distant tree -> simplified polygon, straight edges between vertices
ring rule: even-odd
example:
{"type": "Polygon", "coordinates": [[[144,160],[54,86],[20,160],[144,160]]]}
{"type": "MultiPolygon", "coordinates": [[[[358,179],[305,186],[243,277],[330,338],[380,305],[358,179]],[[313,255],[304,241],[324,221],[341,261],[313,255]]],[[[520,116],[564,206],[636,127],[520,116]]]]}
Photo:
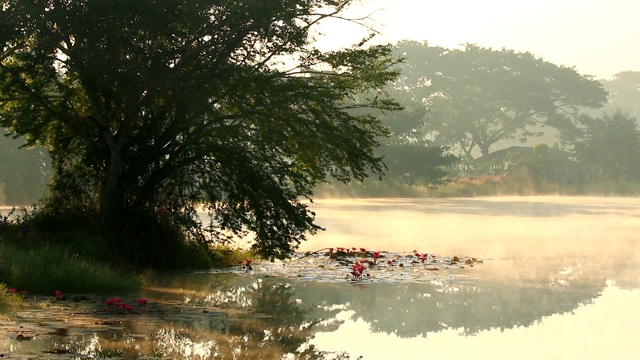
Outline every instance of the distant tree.
{"type": "Polygon", "coordinates": [[[457,145],[467,157],[472,157],[472,153],[477,147],[483,156],[489,154],[490,146],[501,140],[515,138],[524,139],[541,134],[535,127],[544,126],[563,128],[572,124],[572,117],[579,107],[600,108],[606,101],[606,94],[601,84],[590,77],[580,75],[573,69],[555,65],[527,53],[520,53],[507,49],[498,50],[467,44],[460,50],[429,46],[425,43],[406,41],[396,44],[396,51],[407,60],[400,65],[402,75],[396,88],[409,92],[427,108],[428,114],[424,121],[425,129],[435,135],[438,144],[457,145]]]}
{"type": "Polygon", "coordinates": [[[404,109],[399,111],[389,112],[380,115],[383,123],[390,129],[390,138],[386,140],[378,151],[384,158],[384,162],[388,169],[386,178],[404,185],[438,185],[448,173],[447,168],[460,159],[449,153],[449,146],[435,145],[421,136],[419,130],[423,123],[426,114],[426,110],[422,103],[409,96],[412,94],[402,91],[392,90],[391,93],[404,109]]]}
{"type": "Polygon", "coordinates": [[[312,28],[325,18],[340,17],[352,0],[186,1],[116,0],[106,1],[16,0],[3,2],[0,14],[0,124],[27,138],[29,143],[50,145],[55,179],[47,207],[54,218],[63,212],[83,217],[82,223],[98,224],[122,248],[134,249],[138,256],[158,257],[164,243],[173,233],[183,234],[187,240],[206,240],[196,210],[202,204],[214,214],[215,233],[255,234],[255,250],[265,256],[287,257],[309,233],[319,230],[305,200],[312,198],[314,185],[334,179],[345,182],[384,172],[380,157],[373,154],[379,140],[388,132],[374,116],[352,114],[354,108],[394,109],[398,106],[379,90],[397,75],[390,46],[368,46],[365,40],[346,49],[323,52],[313,46],[312,28]]]}
{"type": "Polygon", "coordinates": [[[612,113],[603,113],[599,118],[592,118],[585,115],[581,117],[582,128],[580,137],[576,139],[574,151],[578,160],[582,163],[596,167],[602,178],[610,180],[620,180],[624,179],[636,181],[640,180],[640,130],[637,123],[637,119],[620,111],[612,113]]]}
{"type": "Polygon", "coordinates": [[[640,72],[636,71],[626,71],[615,74],[611,80],[602,80],[605,89],[609,93],[607,106],[603,109],[609,112],[613,112],[619,109],[636,118],[640,118],[640,72]]]}
{"type": "Polygon", "coordinates": [[[459,159],[448,152],[448,148],[444,146],[433,146],[430,142],[418,141],[412,143],[407,142],[402,144],[398,142],[381,146],[379,151],[384,157],[384,161],[388,168],[388,178],[402,184],[427,186],[440,184],[448,173],[447,168],[459,159]]]}
{"type": "Polygon", "coordinates": [[[24,139],[14,139],[0,130],[0,204],[11,205],[30,205],[39,201],[44,194],[50,175],[50,161],[45,149],[39,147],[29,148],[21,148],[24,143],[24,139]]]}

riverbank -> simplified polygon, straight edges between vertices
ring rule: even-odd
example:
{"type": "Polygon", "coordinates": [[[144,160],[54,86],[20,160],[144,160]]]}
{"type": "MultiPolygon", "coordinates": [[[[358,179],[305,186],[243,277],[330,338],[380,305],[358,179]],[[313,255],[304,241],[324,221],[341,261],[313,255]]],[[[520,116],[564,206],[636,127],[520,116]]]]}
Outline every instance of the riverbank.
{"type": "Polygon", "coordinates": [[[478,197],[522,196],[542,196],[547,195],[570,196],[614,196],[635,197],[640,196],[640,183],[621,181],[604,181],[596,183],[582,184],[563,184],[543,182],[535,182],[525,176],[518,176],[519,173],[507,176],[485,176],[473,178],[457,178],[449,179],[437,186],[402,185],[386,181],[380,181],[369,179],[362,183],[352,184],[325,184],[318,187],[315,192],[317,199],[355,198],[445,198],[478,197]]]}

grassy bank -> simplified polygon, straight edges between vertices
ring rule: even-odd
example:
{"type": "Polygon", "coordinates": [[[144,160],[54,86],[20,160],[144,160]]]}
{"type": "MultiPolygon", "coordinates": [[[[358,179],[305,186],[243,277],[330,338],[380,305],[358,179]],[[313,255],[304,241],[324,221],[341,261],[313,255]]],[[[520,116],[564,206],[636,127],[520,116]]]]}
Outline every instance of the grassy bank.
{"type": "MultiPolygon", "coordinates": [[[[23,296],[23,292],[27,294],[54,295],[57,290],[63,293],[84,294],[134,294],[147,284],[150,272],[144,269],[124,270],[111,264],[91,259],[84,258],[68,249],[60,246],[48,245],[37,248],[28,248],[16,245],[6,241],[0,241],[0,314],[5,313],[13,308],[15,304],[20,302],[23,296]]],[[[243,262],[252,257],[251,253],[232,249],[225,247],[217,247],[211,250],[218,266],[228,266],[243,262]]]]}
{"type": "Polygon", "coordinates": [[[46,294],[52,294],[57,290],[70,293],[130,293],[139,289],[144,284],[144,277],[140,275],[128,274],[107,264],[80,257],[63,248],[49,245],[38,248],[26,249],[3,241],[0,245],[0,283],[4,283],[8,287],[31,293],[46,294]]]}

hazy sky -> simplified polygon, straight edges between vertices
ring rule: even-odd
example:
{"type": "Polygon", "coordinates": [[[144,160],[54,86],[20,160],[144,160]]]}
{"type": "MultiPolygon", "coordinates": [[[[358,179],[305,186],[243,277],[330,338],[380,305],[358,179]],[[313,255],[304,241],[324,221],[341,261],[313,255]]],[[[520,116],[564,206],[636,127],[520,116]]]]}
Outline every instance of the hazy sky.
{"type": "MultiPolygon", "coordinates": [[[[609,78],[617,72],[628,70],[640,71],[640,0],[437,0],[362,0],[363,4],[354,9],[354,14],[365,15],[379,9],[371,16],[378,22],[376,26],[382,35],[381,41],[394,43],[402,39],[426,40],[432,45],[452,48],[468,42],[498,49],[503,47],[519,51],[528,51],[550,62],[575,68],[582,74],[593,75],[600,79],[609,78]]],[[[329,30],[325,30],[328,40],[337,44],[356,37],[357,29],[331,22],[329,30]]]]}

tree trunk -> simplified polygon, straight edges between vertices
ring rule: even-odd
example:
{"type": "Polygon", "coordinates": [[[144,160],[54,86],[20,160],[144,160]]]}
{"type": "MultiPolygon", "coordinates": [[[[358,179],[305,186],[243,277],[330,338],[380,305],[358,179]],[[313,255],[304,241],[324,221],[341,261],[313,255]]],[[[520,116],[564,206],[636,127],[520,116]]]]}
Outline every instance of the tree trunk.
{"type": "Polygon", "coordinates": [[[112,147],[108,165],[106,169],[105,178],[105,182],[103,186],[102,195],[100,202],[100,209],[102,220],[107,224],[111,224],[113,225],[121,205],[120,202],[121,197],[120,184],[120,176],[122,168],[122,162],[120,152],[116,149],[112,147]]]}
{"type": "Polygon", "coordinates": [[[490,144],[487,144],[479,143],[477,144],[481,152],[481,156],[486,156],[490,154],[489,150],[490,144]]]}

